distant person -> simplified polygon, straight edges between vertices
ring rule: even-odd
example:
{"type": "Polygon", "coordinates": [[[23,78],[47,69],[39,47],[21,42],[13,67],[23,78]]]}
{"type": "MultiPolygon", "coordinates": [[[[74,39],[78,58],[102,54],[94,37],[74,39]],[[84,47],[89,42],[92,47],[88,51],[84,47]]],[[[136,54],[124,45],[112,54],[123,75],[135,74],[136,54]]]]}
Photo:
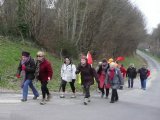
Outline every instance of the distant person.
{"type": "Polygon", "coordinates": [[[34,95],[33,99],[37,99],[38,96],[39,98],[39,94],[34,86],[32,82],[35,77],[34,73],[35,73],[36,66],[34,60],[35,59],[32,59],[29,52],[23,51],[22,53],[22,57],[18,67],[17,74],[17,78],[21,78],[19,77],[21,76],[23,80],[22,79],[21,87],[23,90],[23,98],[20,100],[23,102],[27,101],[28,91],[28,85],[31,88],[34,95]]]}
{"type": "Polygon", "coordinates": [[[107,72],[106,77],[105,83],[108,84],[112,85],[111,86],[112,92],[111,99],[110,103],[113,103],[118,101],[119,99],[117,89],[120,89],[118,88],[124,84],[124,82],[123,77],[119,69],[115,67],[117,66],[116,65],[113,61],[111,64],[110,62],[110,67],[107,72]]]}
{"type": "Polygon", "coordinates": [[[85,95],[84,100],[84,105],[85,105],[89,104],[87,103],[90,102],[90,86],[94,84],[94,77],[96,81],[99,82],[98,77],[94,68],[90,66],[92,65],[88,64],[88,61],[86,57],[84,56],[82,56],[81,59],[80,63],[77,68],[76,74],[79,74],[80,72],[81,76],[81,85],[83,86],[85,95]]]}
{"type": "Polygon", "coordinates": [[[49,101],[51,97],[51,95],[47,86],[49,81],[52,79],[53,72],[51,64],[45,57],[45,53],[41,51],[37,52],[37,58],[36,67],[36,71],[35,73],[36,77],[41,83],[42,99],[43,100],[39,103],[42,105],[46,104],[45,100],[46,101],[49,101]]]}
{"type": "Polygon", "coordinates": [[[125,79],[127,70],[126,69],[123,64],[121,65],[120,66],[120,70],[124,79],[125,79]]]}
{"type": "Polygon", "coordinates": [[[99,88],[102,94],[101,93],[101,98],[105,97],[104,96],[105,94],[106,98],[108,98],[110,85],[108,83],[106,86],[105,82],[107,70],[109,69],[109,66],[106,60],[107,59],[103,59],[100,65],[99,64],[99,68],[96,70],[98,75],[99,81],[99,88]]]}
{"type": "Polygon", "coordinates": [[[62,92],[63,92],[60,96],[60,98],[65,98],[65,88],[68,81],[72,90],[73,94],[71,97],[71,98],[75,98],[76,97],[75,94],[75,84],[74,86],[76,78],[76,72],[75,74],[76,70],[76,66],[74,65],[69,57],[65,57],[64,63],[61,68],[61,77],[62,81],[61,82],[62,92]]]}
{"type": "Polygon", "coordinates": [[[140,75],[141,85],[141,89],[146,90],[146,85],[147,79],[150,75],[150,71],[151,70],[147,69],[147,65],[145,63],[138,71],[138,72],[140,75]]]}
{"type": "Polygon", "coordinates": [[[133,88],[134,83],[134,79],[135,79],[137,74],[136,69],[137,68],[135,68],[133,63],[131,63],[128,68],[127,70],[126,77],[128,77],[128,88],[133,88]]]}

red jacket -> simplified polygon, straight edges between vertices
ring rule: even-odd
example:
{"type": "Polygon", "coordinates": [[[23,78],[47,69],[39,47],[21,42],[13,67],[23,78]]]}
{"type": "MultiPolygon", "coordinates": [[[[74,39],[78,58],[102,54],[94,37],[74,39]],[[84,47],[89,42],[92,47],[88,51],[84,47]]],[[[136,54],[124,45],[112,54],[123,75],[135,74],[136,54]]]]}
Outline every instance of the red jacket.
{"type": "Polygon", "coordinates": [[[125,68],[121,66],[120,69],[120,70],[122,74],[122,75],[124,79],[126,75],[126,71],[127,72],[125,68]]]}
{"type": "Polygon", "coordinates": [[[39,79],[41,81],[48,81],[48,77],[52,78],[53,72],[50,62],[45,59],[40,65],[39,72],[38,80],[39,79]]]}

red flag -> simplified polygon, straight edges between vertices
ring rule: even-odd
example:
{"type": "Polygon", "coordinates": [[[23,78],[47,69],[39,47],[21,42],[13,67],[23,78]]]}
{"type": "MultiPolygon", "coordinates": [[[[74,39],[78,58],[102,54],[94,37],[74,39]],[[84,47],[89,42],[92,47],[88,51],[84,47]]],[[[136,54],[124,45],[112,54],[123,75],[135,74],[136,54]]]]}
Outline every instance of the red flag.
{"type": "Polygon", "coordinates": [[[118,57],[117,57],[116,61],[121,61],[125,60],[125,58],[121,56],[120,56],[118,57]]]}
{"type": "Polygon", "coordinates": [[[92,64],[93,62],[92,57],[89,51],[88,52],[87,54],[88,64],[92,64]]]}

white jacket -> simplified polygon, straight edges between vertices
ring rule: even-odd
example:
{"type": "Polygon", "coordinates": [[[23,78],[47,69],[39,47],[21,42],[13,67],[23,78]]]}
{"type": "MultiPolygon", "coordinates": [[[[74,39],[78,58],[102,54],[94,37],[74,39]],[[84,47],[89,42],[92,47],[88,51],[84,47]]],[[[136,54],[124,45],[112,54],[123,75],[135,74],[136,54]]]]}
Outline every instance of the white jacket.
{"type": "Polygon", "coordinates": [[[73,64],[68,64],[70,65],[63,64],[61,68],[61,76],[62,80],[69,82],[73,81],[72,80],[72,79],[76,79],[76,72],[75,74],[76,70],[76,66],[73,64]]]}

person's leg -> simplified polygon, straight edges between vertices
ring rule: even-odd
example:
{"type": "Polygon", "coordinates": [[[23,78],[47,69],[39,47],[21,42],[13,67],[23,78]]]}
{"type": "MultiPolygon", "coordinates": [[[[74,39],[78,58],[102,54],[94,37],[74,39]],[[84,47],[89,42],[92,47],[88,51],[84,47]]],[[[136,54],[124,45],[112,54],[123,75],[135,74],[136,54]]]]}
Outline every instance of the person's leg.
{"type": "Polygon", "coordinates": [[[141,84],[141,89],[143,89],[143,80],[140,80],[141,84]]]}
{"type": "Polygon", "coordinates": [[[135,79],[131,78],[131,88],[133,88],[134,80],[135,79]]]}
{"type": "Polygon", "coordinates": [[[116,90],[117,89],[112,89],[112,92],[111,99],[110,103],[114,103],[115,102],[116,90]]]}
{"type": "Polygon", "coordinates": [[[103,98],[105,93],[104,88],[99,88],[101,92],[101,98],[103,98]]]}
{"type": "Polygon", "coordinates": [[[131,84],[130,85],[131,79],[132,78],[128,77],[128,88],[132,87],[130,86],[131,84]]]}
{"type": "Polygon", "coordinates": [[[39,98],[39,93],[38,92],[34,86],[32,80],[29,84],[30,87],[34,95],[33,99],[37,99],[38,96],[39,98]]]}
{"type": "Polygon", "coordinates": [[[42,95],[42,99],[44,99],[45,101],[46,95],[46,84],[43,82],[41,82],[41,87],[42,95]]]}
{"type": "Polygon", "coordinates": [[[23,86],[23,99],[22,97],[21,101],[27,101],[28,92],[28,88],[29,84],[31,81],[32,80],[25,80],[23,86]]]}
{"type": "Polygon", "coordinates": [[[106,99],[108,99],[109,92],[109,88],[106,88],[106,99]]]}
{"type": "Polygon", "coordinates": [[[144,81],[143,79],[143,89],[146,90],[146,80],[147,82],[146,78],[144,81]]]}
{"type": "Polygon", "coordinates": [[[71,80],[73,81],[69,82],[70,84],[71,90],[72,88],[73,96],[72,94],[71,98],[75,98],[76,97],[75,94],[75,84],[74,86],[75,80],[71,80]]]}
{"type": "Polygon", "coordinates": [[[117,89],[115,89],[115,101],[118,101],[119,99],[117,89]]]}
{"type": "Polygon", "coordinates": [[[89,100],[90,94],[90,86],[88,85],[86,86],[84,86],[85,94],[84,100],[84,104],[87,105],[87,102],[90,102],[90,98],[89,100]]]}
{"type": "Polygon", "coordinates": [[[60,98],[64,98],[65,96],[64,97],[65,92],[65,88],[67,83],[66,81],[62,80],[62,92],[63,92],[60,96],[60,98]]]}

